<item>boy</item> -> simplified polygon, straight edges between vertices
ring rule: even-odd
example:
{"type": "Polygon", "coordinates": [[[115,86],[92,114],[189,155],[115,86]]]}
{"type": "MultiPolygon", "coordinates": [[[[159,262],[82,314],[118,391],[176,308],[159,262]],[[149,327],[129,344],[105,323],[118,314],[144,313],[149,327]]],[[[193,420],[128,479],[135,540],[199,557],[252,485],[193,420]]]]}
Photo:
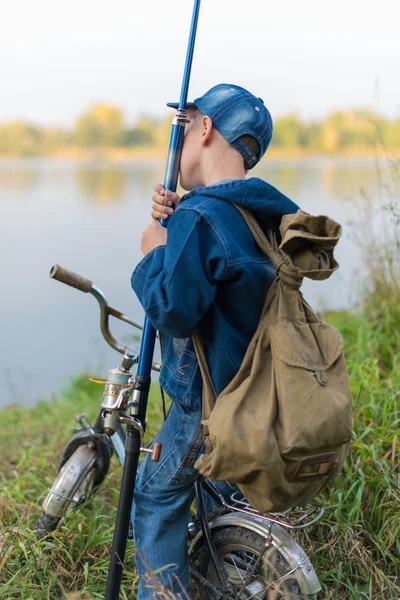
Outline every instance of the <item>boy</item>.
{"type": "Polygon", "coordinates": [[[214,386],[218,395],[237,373],[249,343],[257,327],[267,291],[276,275],[268,258],[258,247],[234,202],[254,211],[261,225],[277,229],[284,214],[297,212],[298,207],[276,189],[258,178],[245,179],[245,175],[264,156],[272,136],[272,119],[262,100],[237,85],[221,84],[214,87],[188,107],[189,123],[186,127],[180,166],[180,182],[183,189],[192,190],[180,200],[176,194],[168,193],[159,185],[154,187],[152,222],[143,233],[141,246],[144,256],[132,275],[132,286],[152,324],[161,333],[162,351],[162,369],[159,382],[173,401],[169,415],[156,440],[164,444],[160,463],[145,461],[137,477],[132,515],[139,576],[139,600],[149,600],[157,597],[155,590],[146,585],[146,572],[166,567],[158,576],[175,594],[190,597],[188,585],[187,528],[194,481],[199,475],[193,464],[204,450],[201,420],[202,381],[191,338],[195,325],[199,325],[214,386]],[[168,231],[156,220],[171,215],[168,231]]]}

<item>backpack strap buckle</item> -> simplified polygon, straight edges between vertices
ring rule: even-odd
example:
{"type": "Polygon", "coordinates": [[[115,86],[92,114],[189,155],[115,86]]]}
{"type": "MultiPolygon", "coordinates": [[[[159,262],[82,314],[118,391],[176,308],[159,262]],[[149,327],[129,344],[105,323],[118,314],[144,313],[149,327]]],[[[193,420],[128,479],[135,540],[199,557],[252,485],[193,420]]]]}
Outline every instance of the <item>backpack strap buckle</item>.
{"type": "Polygon", "coordinates": [[[325,477],[331,473],[335,468],[337,464],[336,455],[331,453],[332,454],[322,454],[309,457],[297,462],[295,469],[292,474],[288,478],[290,482],[301,482],[305,480],[321,478],[325,477]]]}

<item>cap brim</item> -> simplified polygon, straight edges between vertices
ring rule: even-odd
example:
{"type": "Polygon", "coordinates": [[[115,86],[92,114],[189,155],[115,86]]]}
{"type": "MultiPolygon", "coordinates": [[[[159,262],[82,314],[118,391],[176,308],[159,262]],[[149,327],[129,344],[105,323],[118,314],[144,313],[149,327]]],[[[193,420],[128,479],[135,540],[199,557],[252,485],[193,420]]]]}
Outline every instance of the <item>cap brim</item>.
{"type": "MultiPolygon", "coordinates": [[[[166,104],[167,106],[172,108],[177,109],[179,108],[179,103],[177,102],[170,102],[166,104]]],[[[186,105],[186,109],[192,108],[196,108],[196,106],[194,102],[187,102],[186,105]]]]}

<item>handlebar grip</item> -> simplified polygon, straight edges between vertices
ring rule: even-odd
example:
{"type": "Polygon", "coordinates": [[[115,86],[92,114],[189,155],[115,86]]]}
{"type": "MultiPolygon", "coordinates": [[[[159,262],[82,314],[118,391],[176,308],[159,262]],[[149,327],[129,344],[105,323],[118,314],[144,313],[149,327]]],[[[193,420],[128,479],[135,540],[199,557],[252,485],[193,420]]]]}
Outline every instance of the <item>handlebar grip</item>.
{"type": "Polygon", "coordinates": [[[86,293],[90,292],[93,284],[90,280],[86,278],[72,272],[56,264],[51,269],[49,275],[50,277],[79,290],[86,293]]]}

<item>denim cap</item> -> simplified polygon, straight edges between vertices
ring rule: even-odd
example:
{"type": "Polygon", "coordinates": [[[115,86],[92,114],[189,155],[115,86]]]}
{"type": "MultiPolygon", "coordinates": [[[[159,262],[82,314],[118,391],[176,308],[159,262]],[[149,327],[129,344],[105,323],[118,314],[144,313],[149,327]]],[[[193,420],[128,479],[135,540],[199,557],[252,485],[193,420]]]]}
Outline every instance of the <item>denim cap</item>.
{"type": "MultiPolygon", "coordinates": [[[[262,98],[256,97],[245,89],[233,84],[218,84],[191,103],[187,103],[186,108],[198,108],[201,113],[210,117],[215,127],[224,138],[237,149],[244,158],[247,170],[253,168],[260,160],[265,153],[271,141],[273,129],[273,124],[271,114],[264,104],[262,98]],[[249,135],[256,139],[260,147],[260,155],[256,156],[239,137],[249,135]]],[[[168,103],[167,106],[177,109],[179,105],[178,103],[168,103]]]]}

